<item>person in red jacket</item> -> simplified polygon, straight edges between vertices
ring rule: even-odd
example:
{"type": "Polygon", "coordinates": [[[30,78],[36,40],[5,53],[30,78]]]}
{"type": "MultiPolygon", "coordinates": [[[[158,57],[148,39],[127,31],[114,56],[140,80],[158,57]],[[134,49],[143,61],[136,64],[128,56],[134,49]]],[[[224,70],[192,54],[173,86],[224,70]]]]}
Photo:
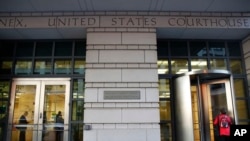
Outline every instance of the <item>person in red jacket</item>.
{"type": "Polygon", "coordinates": [[[227,109],[223,108],[220,110],[220,114],[216,116],[215,120],[214,118],[214,122],[213,124],[218,127],[219,131],[219,140],[222,141],[229,141],[230,139],[230,127],[232,124],[232,120],[230,116],[228,115],[227,114],[226,110],[227,109]]]}

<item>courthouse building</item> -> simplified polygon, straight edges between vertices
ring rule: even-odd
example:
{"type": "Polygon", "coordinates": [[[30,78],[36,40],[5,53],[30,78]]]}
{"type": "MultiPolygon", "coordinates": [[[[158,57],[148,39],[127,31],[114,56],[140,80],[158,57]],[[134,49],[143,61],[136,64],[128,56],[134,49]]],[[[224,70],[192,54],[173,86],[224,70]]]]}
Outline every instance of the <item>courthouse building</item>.
{"type": "Polygon", "coordinates": [[[236,124],[250,124],[250,0],[192,0],[188,1],[182,0],[52,0],[1,0],[0,5],[0,136],[0,140],[9,141],[16,141],[21,138],[20,133],[24,130],[26,141],[214,141],[216,137],[212,123],[221,108],[226,108],[236,124]],[[26,118],[29,124],[19,124],[19,118],[25,111],[29,112],[26,118]],[[56,122],[60,110],[62,114],[63,123],[56,122]]]}

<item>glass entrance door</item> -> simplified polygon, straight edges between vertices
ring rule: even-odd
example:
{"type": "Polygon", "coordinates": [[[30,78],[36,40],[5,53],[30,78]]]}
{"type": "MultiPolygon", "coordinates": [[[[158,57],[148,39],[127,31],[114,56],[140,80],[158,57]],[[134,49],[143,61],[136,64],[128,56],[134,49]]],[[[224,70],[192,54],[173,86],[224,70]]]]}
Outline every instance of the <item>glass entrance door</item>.
{"type": "Polygon", "coordinates": [[[8,140],[15,141],[63,141],[68,139],[68,115],[69,107],[68,109],[69,99],[69,89],[70,83],[69,79],[15,79],[13,82],[12,89],[11,102],[9,120],[9,127],[8,140]]]}
{"type": "Polygon", "coordinates": [[[194,137],[195,141],[217,141],[218,136],[217,135],[217,128],[214,127],[213,122],[214,118],[220,113],[220,109],[222,108],[226,108],[228,112],[228,114],[232,117],[234,117],[233,108],[232,93],[230,87],[230,81],[226,79],[225,80],[221,80],[205,81],[192,86],[191,92],[192,94],[193,118],[194,128],[194,137]]]}

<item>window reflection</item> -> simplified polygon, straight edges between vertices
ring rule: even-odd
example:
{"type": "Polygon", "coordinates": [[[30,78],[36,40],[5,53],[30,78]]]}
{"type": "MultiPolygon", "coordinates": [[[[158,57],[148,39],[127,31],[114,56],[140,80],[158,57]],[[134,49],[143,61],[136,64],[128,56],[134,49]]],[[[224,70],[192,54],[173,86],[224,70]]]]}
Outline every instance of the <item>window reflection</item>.
{"type": "Polygon", "coordinates": [[[162,98],[170,98],[170,84],[169,79],[159,79],[159,97],[162,98]]]}
{"type": "Polygon", "coordinates": [[[193,56],[207,56],[207,53],[206,42],[190,42],[190,55],[193,56]]]}
{"type": "Polygon", "coordinates": [[[83,123],[75,123],[71,125],[71,132],[70,141],[83,141],[83,123]]]}
{"type": "Polygon", "coordinates": [[[35,62],[35,66],[34,73],[37,74],[50,74],[52,66],[51,61],[49,60],[38,60],[36,61],[35,62]]]}
{"type": "Polygon", "coordinates": [[[171,123],[162,123],[160,124],[161,132],[161,141],[172,141],[172,134],[171,123]]]}
{"type": "Polygon", "coordinates": [[[73,101],[72,106],[72,119],[73,121],[77,121],[81,120],[82,122],[83,118],[83,113],[84,101],[73,101]]]}
{"type": "Polygon", "coordinates": [[[171,70],[172,74],[179,74],[183,73],[188,72],[188,61],[185,59],[174,59],[172,60],[171,61],[171,70]]]}
{"type": "Polygon", "coordinates": [[[84,74],[85,70],[85,61],[83,60],[75,60],[74,65],[74,73],[77,74],[84,74]]]}
{"type": "Polygon", "coordinates": [[[244,84],[243,79],[234,79],[234,85],[235,95],[238,99],[240,97],[241,98],[245,97],[244,84]]]}
{"type": "Polygon", "coordinates": [[[0,62],[1,67],[0,65],[1,69],[0,67],[0,73],[3,74],[11,74],[12,66],[12,61],[4,61],[0,62]]]}
{"type": "Polygon", "coordinates": [[[9,88],[10,86],[8,81],[0,81],[0,99],[4,99],[9,97],[9,88]]]}
{"type": "Polygon", "coordinates": [[[212,56],[226,56],[226,52],[224,43],[222,42],[210,42],[209,45],[209,55],[212,56]]]}
{"type": "Polygon", "coordinates": [[[194,71],[206,69],[208,68],[207,65],[207,60],[205,59],[191,59],[191,67],[192,71],[194,71]]]}
{"type": "Polygon", "coordinates": [[[84,81],[83,79],[75,79],[73,83],[73,98],[75,99],[80,98],[84,98],[84,92],[85,88],[84,81]]]}
{"type": "Polygon", "coordinates": [[[71,61],[69,60],[56,60],[54,64],[54,73],[57,74],[70,74],[71,72],[71,61]]]}
{"type": "Polygon", "coordinates": [[[227,69],[226,65],[227,65],[226,59],[211,59],[210,62],[211,69],[219,69],[226,70],[227,69]]]}
{"type": "Polygon", "coordinates": [[[237,74],[241,74],[243,72],[242,68],[241,61],[236,59],[231,59],[230,62],[230,68],[232,73],[237,74]]]}
{"type": "Polygon", "coordinates": [[[15,74],[30,74],[32,71],[31,72],[32,68],[32,61],[17,61],[15,67],[15,74]]]}
{"type": "Polygon", "coordinates": [[[244,120],[249,118],[247,113],[248,113],[247,109],[248,111],[247,101],[245,100],[237,100],[236,103],[237,113],[239,120],[243,119],[244,120]]]}
{"type": "Polygon", "coordinates": [[[171,110],[170,101],[160,101],[160,120],[171,120],[171,110]]]}
{"type": "Polygon", "coordinates": [[[159,60],[158,62],[157,60],[158,70],[158,74],[167,74],[169,72],[168,65],[168,60],[159,60]]]}
{"type": "MultiPolygon", "coordinates": [[[[19,122],[19,120],[20,116],[24,114],[26,110],[28,112],[28,116],[27,114],[26,118],[29,122],[28,124],[22,125],[20,126],[24,126],[26,128],[27,128],[25,132],[26,136],[26,140],[32,140],[33,133],[32,131],[34,128],[34,126],[32,126],[34,123],[34,118],[35,104],[34,104],[36,93],[36,89],[37,89],[36,85],[16,85],[14,104],[13,119],[12,121],[13,127],[17,127],[16,128],[20,127],[19,122]]],[[[12,130],[12,137],[11,135],[12,140],[13,140],[17,141],[19,137],[19,132],[16,132],[16,130],[12,130]]]]}

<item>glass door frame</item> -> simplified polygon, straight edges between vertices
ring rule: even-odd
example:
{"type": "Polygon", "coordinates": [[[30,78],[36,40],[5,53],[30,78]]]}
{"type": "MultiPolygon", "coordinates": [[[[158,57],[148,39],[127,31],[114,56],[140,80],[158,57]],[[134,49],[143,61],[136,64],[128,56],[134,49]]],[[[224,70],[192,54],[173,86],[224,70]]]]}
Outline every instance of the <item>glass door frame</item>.
{"type": "Polygon", "coordinates": [[[40,141],[42,140],[43,120],[44,101],[45,93],[45,86],[48,85],[65,85],[65,91],[64,112],[64,130],[63,139],[66,140],[68,139],[69,123],[69,107],[70,101],[69,103],[70,93],[70,78],[15,78],[17,79],[13,79],[12,84],[11,91],[11,95],[9,111],[9,121],[8,126],[7,141],[11,140],[12,131],[14,126],[13,123],[14,113],[16,86],[19,85],[36,85],[35,105],[34,106],[34,120],[33,125],[29,125],[29,126],[33,126],[33,134],[32,140],[35,141],[40,141]]]}

